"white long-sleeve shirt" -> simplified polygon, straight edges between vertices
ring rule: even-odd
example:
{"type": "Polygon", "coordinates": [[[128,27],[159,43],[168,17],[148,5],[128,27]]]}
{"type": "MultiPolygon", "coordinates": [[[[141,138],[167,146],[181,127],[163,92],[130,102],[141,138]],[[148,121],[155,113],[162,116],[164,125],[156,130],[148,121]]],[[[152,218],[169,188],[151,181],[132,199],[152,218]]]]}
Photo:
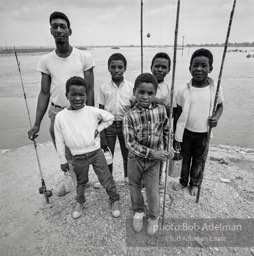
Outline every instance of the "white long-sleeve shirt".
{"type": "Polygon", "coordinates": [[[112,114],[104,110],[89,106],[86,106],[81,109],[77,110],[69,110],[66,108],[59,112],[56,116],[54,127],[57,151],[61,164],[67,163],[65,156],[65,145],[71,150],[72,155],[76,155],[88,153],[96,150],[100,148],[100,138],[99,134],[95,139],[94,136],[95,130],[101,131],[109,126],[113,123],[114,117],[112,114]]]}

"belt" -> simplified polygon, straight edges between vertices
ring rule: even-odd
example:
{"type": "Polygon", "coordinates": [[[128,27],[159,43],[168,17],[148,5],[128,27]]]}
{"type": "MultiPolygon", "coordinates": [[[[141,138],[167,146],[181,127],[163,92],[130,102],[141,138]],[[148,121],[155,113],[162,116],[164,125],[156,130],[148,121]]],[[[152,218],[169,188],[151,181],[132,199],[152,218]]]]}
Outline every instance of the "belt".
{"type": "Polygon", "coordinates": [[[62,107],[53,103],[52,101],[51,104],[51,105],[58,108],[64,109],[64,107],[62,107]]]}

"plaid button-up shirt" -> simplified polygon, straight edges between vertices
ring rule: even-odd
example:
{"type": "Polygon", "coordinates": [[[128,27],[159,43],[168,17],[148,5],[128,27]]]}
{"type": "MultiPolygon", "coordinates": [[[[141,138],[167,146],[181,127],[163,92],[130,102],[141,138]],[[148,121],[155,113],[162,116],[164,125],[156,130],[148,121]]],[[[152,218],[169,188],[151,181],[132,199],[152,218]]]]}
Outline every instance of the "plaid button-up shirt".
{"type": "Polygon", "coordinates": [[[153,152],[159,150],[163,150],[163,143],[167,147],[168,139],[168,120],[165,107],[162,105],[152,104],[147,108],[143,108],[137,104],[133,108],[129,110],[124,117],[123,122],[123,130],[125,139],[126,147],[128,148],[129,152],[134,154],[137,156],[145,158],[153,159],[153,152]]]}

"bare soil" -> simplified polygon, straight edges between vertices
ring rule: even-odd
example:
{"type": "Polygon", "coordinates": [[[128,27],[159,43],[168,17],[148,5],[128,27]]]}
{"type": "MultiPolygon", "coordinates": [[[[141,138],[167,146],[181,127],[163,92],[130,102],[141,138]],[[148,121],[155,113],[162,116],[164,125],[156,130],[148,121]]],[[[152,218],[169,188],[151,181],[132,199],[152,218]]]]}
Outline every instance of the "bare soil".
{"type": "MultiPolygon", "coordinates": [[[[144,247],[128,247],[127,237],[133,239],[136,235],[130,226],[132,214],[130,203],[129,188],[123,185],[123,173],[122,162],[119,150],[116,150],[114,162],[114,175],[121,198],[121,207],[122,213],[120,217],[116,219],[111,216],[107,195],[104,189],[95,189],[91,187],[86,190],[87,202],[85,212],[79,219],[75,220],[71,216],[75,202],[75,190],[63,197],[58,197],[56,192],[63,182],[64,175],[60,172],[57,156],[51,143],[38,146],[38,149],[44,177],[48,189],[52,189],[53,195],[50,199],[50,204],[46,204],[44,198],[37,192],[40,185],[40,177],[34,149],[32,145],[23,147],[0,154],[1,170],[0,193],[0,225],[1,229],[0,236],[0,254],[4,256],[17,255],[21,256],[40,255],[68,256],[89,255],[186,255],[190,256],[203,255],[216,255],[229,256],[234,255],[245,256],[254,256],[254,247],[210,247],[200,241],[193,247],[173,247],[164,243],[163,247],[158,245],[158,240],[163,238],[160,234],[147,238],[146,231],[142,231],[142,239],[147,239],[144,247]]],[[[228,219],[232,218],[241,219],[249,219],[253,225],[254,211],[254,149],[225,146],[211,146],[201,192],[200,202],[197,204],[194,197],[190,196],[188,188],[182,190],[178,192],[172,190],[172,186],[179,179],[168,177],[168,189],[166,199],[165,220],[180,218],[195,218],[200,219],[219,218],[228,219]]],[[[91,167],[89,174],[91,183],[98,181],[91,167]]],[[[160,199],[163,203],[163,192],[160,199]]],[[[170,232],[164,235],[169,236],[170,232]]]]}

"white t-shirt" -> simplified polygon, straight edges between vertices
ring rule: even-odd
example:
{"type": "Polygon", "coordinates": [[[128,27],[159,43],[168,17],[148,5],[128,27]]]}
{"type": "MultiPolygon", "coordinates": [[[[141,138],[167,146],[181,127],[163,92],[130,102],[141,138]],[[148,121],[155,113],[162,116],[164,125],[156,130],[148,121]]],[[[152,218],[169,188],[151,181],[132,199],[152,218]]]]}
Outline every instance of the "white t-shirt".
{"type": "Polygon", "coordinates": [[[104,109],[111,113],[115,116],[115,120],[117,121],[121,121],[126,113],[127,113],[131,106],[130,104],[130,100],[133,95],[133,92],[134,84],[126,80],[122,80],[124,81],[119,85],[119,87],[112,81],[106,83],[102,85],[99,89],[99,95],[98,100],[99,104],[104,105],[104,109]]]}
{"type": "Polygon", "coordinates": [[[65,144],[71,150],[72,155],[76,155],[88,153],[96,150],[100,148],[100,138],[99,134],[95,139],[94,136],[95,130],[101,131],[109,126],[113,123],[114,116],[108,112],[104,110],[89,106],[86,106],[81,109],[77,110],[69,110],[66,108],[59,112],[56,116],[54,127],[56,142],[57,152],[59,157],[62,164],[67,163],[65,156],[65,144]]]}
{"type": "Polygon", "coordinates": [[[209,113],[210,107],[210,90],[209,86],[207,86],[203,88],[199,88],[191,86],[191,90],[192,90],[191,94],[191,98],[189,114],[187,119],[186,128],[187,129],[193,132],[201,133],[202,132],[207,132],[208,122],[209,113]]]}
{"type": "Polygon", "coordinates": [[[84,78],[84,71],[88,70],[96,65],[92,57],[88,52],[80,50],[74,47],[73,48],[72,53],[68,57],[64,58],[59,57],[55,52],[55,50],[41,57],[38,64],[37,69],[39,71],[47,74],[51,76],[50,97],[51,102],[62,107],[70,106],[65,94],[66,88],[65,86],[68,79],[73,76],[79,76],[84,78]]]}

